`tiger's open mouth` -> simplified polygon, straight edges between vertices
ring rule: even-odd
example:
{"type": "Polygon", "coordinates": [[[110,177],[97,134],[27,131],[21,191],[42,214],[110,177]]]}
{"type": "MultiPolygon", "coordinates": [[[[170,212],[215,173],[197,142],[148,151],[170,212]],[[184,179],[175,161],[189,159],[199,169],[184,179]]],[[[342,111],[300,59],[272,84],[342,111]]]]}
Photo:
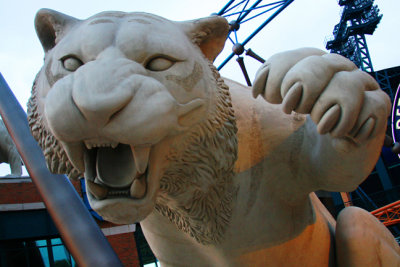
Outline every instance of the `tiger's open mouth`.
{"type": "Polygon", "coordinates": [[[74,166],[84,173],[88,199],[91,206],[94,210],[106,220],[120,224],[125,224],[137,222],[143,220],[154,208],[155,200],[159,186],[159,178],[161,175],[161,169],[160,164],[157,164],[157,145],[131,145],[119,143],[102,138],[98,138],[72,143],[62,142],[69,158],[74,166]]]}
{"type": "Polygon", "coordinates": [[[87,189],[97,200],[101,200],[111,198],[124,198],[141,199],[146,195],[147,189],[147,171],[149,159],[150,146],[134,147],[129,145],[113,143],[108,143],[96,144],[85,141],[86,149],[84,153],[85,177],[87,181],[87,189]]]}
{"type": "Polygon", "coordinates": [[[162,162],[164,150],[163,141],[156,144],[145,143],[132,145],[120,143],[105,137],[98,137],[75,142],[66,142],[60,141],[66,153],[68,158],[75,168],[84,174],[87,191],[86,193],[91,207],[101,216],[106,220],[120,224],[127,224],[137,222],[142,220],[154,210],[157,195],[159,188],[164,166],[162,162]]]}

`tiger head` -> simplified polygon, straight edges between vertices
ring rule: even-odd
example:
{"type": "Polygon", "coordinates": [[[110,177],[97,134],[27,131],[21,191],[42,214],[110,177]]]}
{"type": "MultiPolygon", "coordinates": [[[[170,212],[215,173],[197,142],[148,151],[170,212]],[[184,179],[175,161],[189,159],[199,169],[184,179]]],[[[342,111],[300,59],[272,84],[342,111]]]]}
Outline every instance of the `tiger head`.
{"type": "MultiPolygon", "coordinates": [[[[51,172],[68,174],[70,178],[85,177],[91,207],[106,219],[116,223],[130,223],[142,220],[155,208],[178,224],[190,224],[191,213],[199,213],[194,207],[189,211],[182,207],[190,204],[195,197],[203,199],[209,206],[214,202],[208,198],[210,187],[228,206],[233,194],[231,178],[237,151],[236,128],[229,92],[212,63],[215,58],[223,48],[228,31],[228,25],[225,19],[217,16],[186,22],[174,22],[155,15],[143,13],[103,12],[83,21],[52,10],[44,9],[38,12],[35,22],[37,33],[45,52],[44,65],[37,76],[28,105],[29,122],[34,136],[42,147],[51,172]]],[[[214,212],[206,208],[205,213],[214,212]]]]}

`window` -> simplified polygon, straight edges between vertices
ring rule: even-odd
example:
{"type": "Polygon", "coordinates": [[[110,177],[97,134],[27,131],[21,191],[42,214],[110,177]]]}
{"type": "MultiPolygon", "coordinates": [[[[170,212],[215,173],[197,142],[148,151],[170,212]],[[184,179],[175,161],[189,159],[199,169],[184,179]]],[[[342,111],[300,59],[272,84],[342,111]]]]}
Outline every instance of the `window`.
{"type": "Polygon", "coordinates": [[[153,263],[143,265],[143,267],[160,267],[160,265],[158,261],[157,260],[153,263]]]}
{"type": "Polygon", "coordinates": [[[22,240],[1,241],[0,248],[0,265],[6,267],[20,266],[44,267],[73,267],[77,266],[74,260],[64,245],[60,238],[45,239],[25,241],[22,240]]]}
{"type": "Polygon", "coordinates": [[[160,264],[154,255],[149,246],[147,242],[141,229],[141,228],[140,224],[136,224],[136,230],[134,233],[135,240],[136,244],[141,267],[160,267],[160,264]]]}

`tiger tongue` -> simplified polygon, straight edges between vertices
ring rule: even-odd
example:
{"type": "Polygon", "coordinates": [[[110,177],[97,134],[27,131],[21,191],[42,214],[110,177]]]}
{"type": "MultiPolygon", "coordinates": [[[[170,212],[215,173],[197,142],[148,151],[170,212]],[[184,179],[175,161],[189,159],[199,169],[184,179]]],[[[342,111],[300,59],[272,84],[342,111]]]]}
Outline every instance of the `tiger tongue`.
{"type": "Polygon", "coordinates": [[[97,178],[104,184],[110,187],[120,188],[129,186],[133,181],[137,173],[135,165],[133,164],[134,160],[130,146],[119,144],[116,148],[106,147],[98,148],[96,160],[96,166],[97,178]]]}

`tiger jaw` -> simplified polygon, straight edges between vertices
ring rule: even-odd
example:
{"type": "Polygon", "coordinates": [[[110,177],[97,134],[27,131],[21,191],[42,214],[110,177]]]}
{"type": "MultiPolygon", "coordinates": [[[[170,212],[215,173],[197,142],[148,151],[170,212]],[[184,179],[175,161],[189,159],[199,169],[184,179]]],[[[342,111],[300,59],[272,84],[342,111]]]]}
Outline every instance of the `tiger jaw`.
{"type": "Polygon", "coordinates": [[[149,160],[150,146],[137,147],[120,144],[113,148],[110,146],[104,146],[97,148],[93,148],[87,151],[85,158],[85,177],[90,181],[88,190],[98,199],[103,199],[109,197],[130,197],[134,199],[139,199],[143,198],[146,192],[146,172],[149,160]]]}
{"type": "Polygon", "coordinates": [[[115,223],[133,223],[142,220],[153,210],[159,186],[159,179],[162,173],[161,171],[162,165],[158,160],[161,154],[156,143],[154,146],[148,145],[130,145],[113,142],[105,139],[89,140],[78,143],[73,143],[69,144],[64,142],[63,146],[67,152],[70,159],[75,166],[81,166],[79,170],[84,174],[87,191],[87,195],[92,208],[105,219],[115,223]],[[116,208],[121,212],[115,212],[116,208]]]}
{"type": "Polygon", "coordinates": [[[105,140],[95,139],[85,141],[79,145],[75,144],[70,145],[67,143],[62,143],[68,155],[72,162],[80,171],[85,173],[85,178],[87,179],[88,191],[98,200],[115,197],[126,197],[134,199],[142,199],[146,193],[147,187],[146,175],[149,162],[149,157],[151,149],[150,145],[135,146],[131,145],[119,144],[118,142],[105,140]]]}

